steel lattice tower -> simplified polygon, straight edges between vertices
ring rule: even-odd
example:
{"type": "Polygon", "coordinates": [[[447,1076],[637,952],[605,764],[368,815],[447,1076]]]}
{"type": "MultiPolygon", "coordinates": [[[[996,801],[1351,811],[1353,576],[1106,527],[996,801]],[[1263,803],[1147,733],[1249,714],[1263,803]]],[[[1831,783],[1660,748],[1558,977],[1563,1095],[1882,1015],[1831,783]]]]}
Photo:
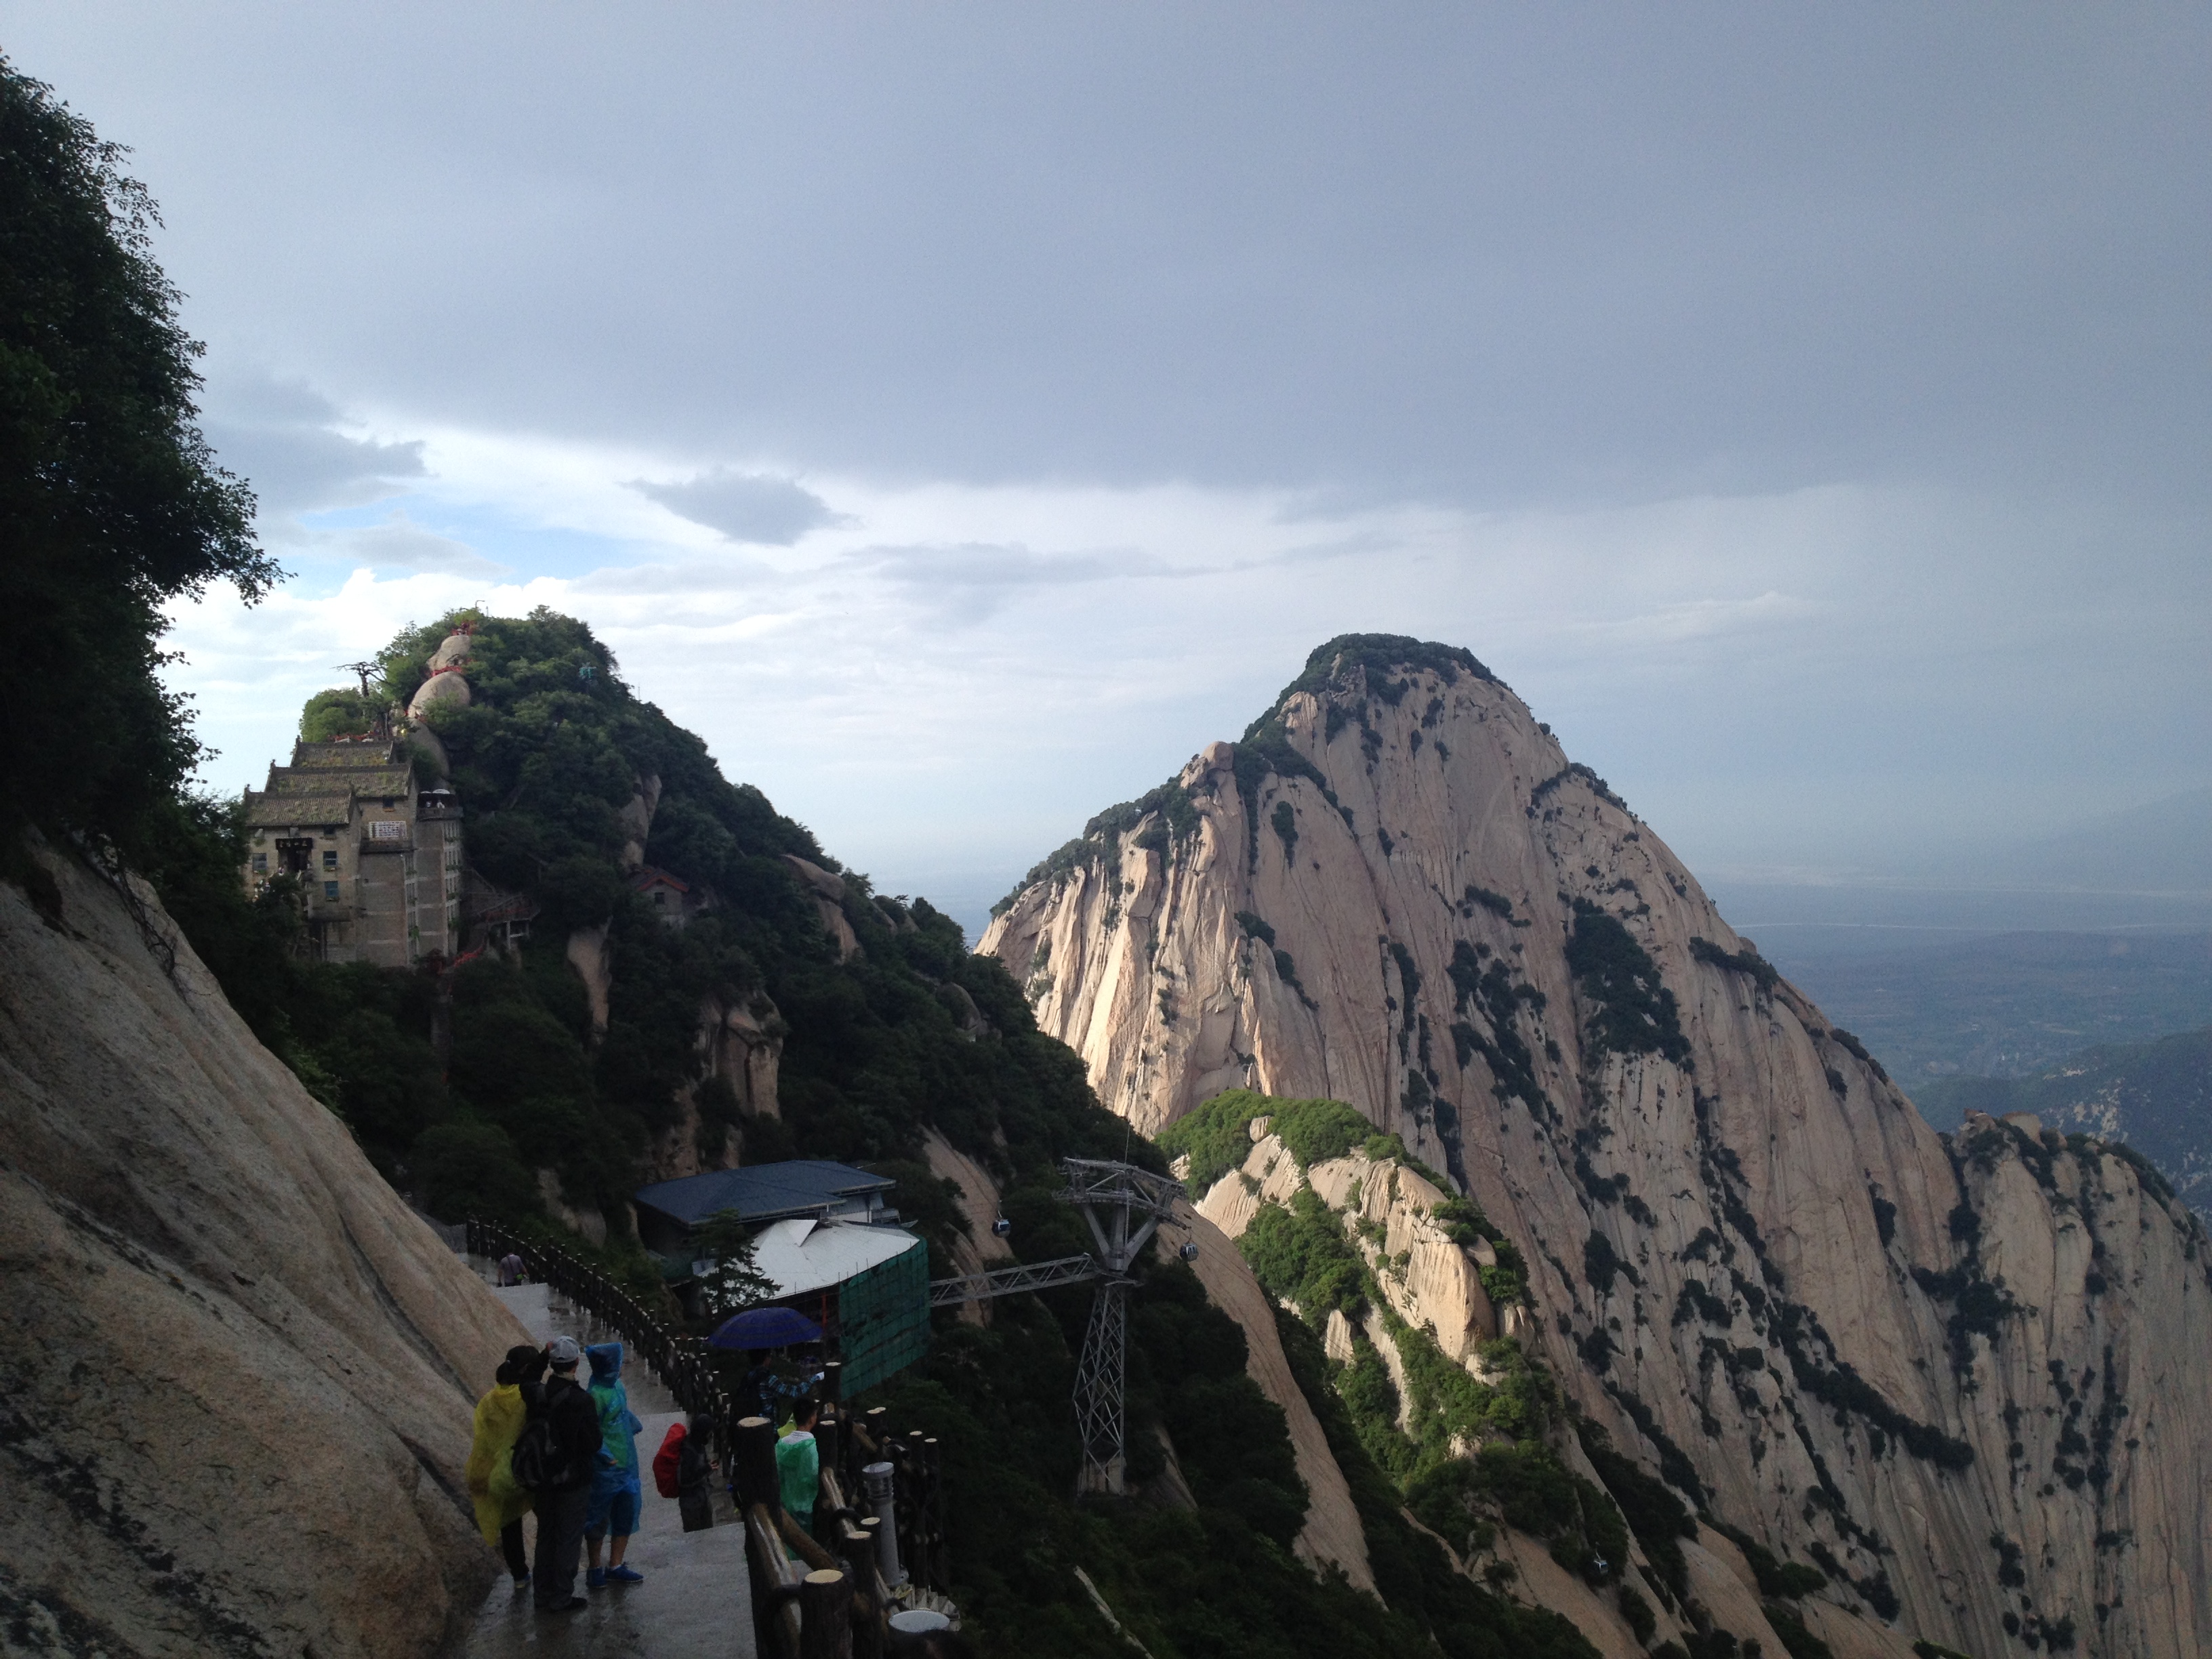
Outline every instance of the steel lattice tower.
{"type": "Polygon", "coordinates": [[[1125,1435],[1126,1294],[1133,1282],[1127,1271],[1162,1223],[1170,1221],[1174,1205],[1185,1195],[1181,1183],[1123,1163],[1070,1158],[1062,1162],[1070,1185],[1058,1197],[1082,1210],[1097,1246],[1098,1279],[1073,1395],[1085,1453],[1078,1492],[1121,1493],[1125,1490],[1125,1435]]]}

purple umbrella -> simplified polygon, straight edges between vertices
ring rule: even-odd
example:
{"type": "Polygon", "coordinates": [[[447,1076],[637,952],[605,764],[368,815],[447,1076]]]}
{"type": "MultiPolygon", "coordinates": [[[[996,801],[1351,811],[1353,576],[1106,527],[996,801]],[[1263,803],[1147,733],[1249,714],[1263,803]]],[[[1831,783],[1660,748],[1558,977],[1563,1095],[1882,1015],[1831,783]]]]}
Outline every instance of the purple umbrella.
{"type": "Polygon", "coordinates": [[[714,1331],[708,1344],[715,1349],[740,1350],[775,1348],[821,1341],[823,1334],[819,1325],[793,1310],[778,1305],[750,1310],[734,1316],[714,1331]]]}

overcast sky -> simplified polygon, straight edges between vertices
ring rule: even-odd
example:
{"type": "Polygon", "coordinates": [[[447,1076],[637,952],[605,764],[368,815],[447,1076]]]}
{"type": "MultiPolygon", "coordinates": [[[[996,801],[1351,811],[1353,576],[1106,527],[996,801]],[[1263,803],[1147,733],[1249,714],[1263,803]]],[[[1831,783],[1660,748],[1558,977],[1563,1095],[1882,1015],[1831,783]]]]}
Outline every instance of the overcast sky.
{"type": "Polygon", "coordinates": [[[1504,677],[1698,869],[1718,879],[1895,872],[2212,782],[2212,9],[2148,6],[625,5],[139,5],[0,3],[0,47],[122,143],[167,215],[158,247],[205,342],[209,435],[261,494],[264,537],[295,576],[253,613],[217,597],[177,620],[219,786],[240,787],[286,745],[300,700],[405,623],[459,603],[569,610],[603,631],[631,681],[885,890],[944,894],[969,915],[1099,808],[1159,781],[1209,738],[1235,735],[1330,634],[1384,629],[1466,644],[1504,677]]]}

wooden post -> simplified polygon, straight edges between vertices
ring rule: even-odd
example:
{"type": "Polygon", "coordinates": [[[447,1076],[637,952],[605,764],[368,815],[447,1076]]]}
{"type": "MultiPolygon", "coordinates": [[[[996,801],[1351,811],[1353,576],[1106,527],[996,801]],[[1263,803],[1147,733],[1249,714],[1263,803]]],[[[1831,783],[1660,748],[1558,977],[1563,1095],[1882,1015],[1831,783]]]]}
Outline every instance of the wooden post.
{"type": "Polygon", "coordinates": [[[731,1453],[732,1480],[741,1508],[761,1504],[775,1513],[781,1510],[780,1482],[776,1466],[775,1426],[765,1418],[748,1417],[737,1423],[731,1453]]]}
{"type": "Polygon", "coordinates": [[[928,1568],[927,1583],[933,1589],[944,1589],[948,1581],[940,1476],[940,1449],[939,1441],[932,1436],[922,1441],[921,1464],[921,1499],[920,1505],[924,1554],[928,1568]]]}
{"type": "Polygon", "coordinates": [[[876,1591],[878,1582],[874,1541],[866,1530],[848,1526],[842,1528],[838,1546],[856,1591],[852,1620],[854,1659],[880,1659],[885,1638],[885,1611],[876,1591]]]}
{"type": "Polygon", "coordinates": [[[918,1429],[890,1441],[897,1498],[896,1518],[902,1564],[914,1582],[926,1585],[931,1583],[925,1524],[922,1457],[923,1437],[918,1429]]]}
{"type": "Polygon", "coordinates": [[[780,1546],[775,1522],[777,1516],[764,1505],[754,1504],[744,1511],[744,1520],[748,1537],[748,1559],[755,1573],[754,1606],[757,1650],[764,1656],[775,1652],[799,1659],[801,1638],[801,1620],[796,1595],[799,1574],[780,1546]]]}
{"type": "Polygon", "coordinates": [[[801,1659],[851,1659],[853,1647],[852,1617],[853,1589],[850,1580],[842,1571],[818,1570],[808,1573],[800,1583],[801,1659]]]}
{"type": "Polygon", "coordinates": [[[787,1553],[804,1561],[809,1569],[827,1570],[838,1567],[839,1559],[800,1527],[795,1516],[785,1510],[777,1517],[779,1534],[787,1547],[787,1553]]]}

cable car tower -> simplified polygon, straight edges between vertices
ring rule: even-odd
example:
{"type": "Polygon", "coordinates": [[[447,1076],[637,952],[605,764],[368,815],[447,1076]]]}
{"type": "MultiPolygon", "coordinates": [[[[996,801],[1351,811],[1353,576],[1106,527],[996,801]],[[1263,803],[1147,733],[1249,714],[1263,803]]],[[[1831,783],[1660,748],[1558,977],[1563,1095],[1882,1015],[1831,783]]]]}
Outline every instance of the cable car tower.
{"type": "MultiPolygon", "coordinates": [[[[1085,1454],[1077,1493],[1122,1493],[1125,1488],[1126,1293],[1135,1282],[1128,1271],[1161,1224],[1174,1226],[1173,1206],[1186,1195],[1182,1183],[1124,1163],[1070,1158],[1061,1161],[1069,1185],[1055,1196],[1082,1211],[1097,1248],[1095,1253],[938,1281],[931,1285],[931,1305],[941,1305],[1090,1282],[1096,1286],[1073,1396],[1085,1454]]],[[[1186,1261],[1196,1258],[1196,1245],[1186,1243],[1180,1252],[1186,1261]]]]}

